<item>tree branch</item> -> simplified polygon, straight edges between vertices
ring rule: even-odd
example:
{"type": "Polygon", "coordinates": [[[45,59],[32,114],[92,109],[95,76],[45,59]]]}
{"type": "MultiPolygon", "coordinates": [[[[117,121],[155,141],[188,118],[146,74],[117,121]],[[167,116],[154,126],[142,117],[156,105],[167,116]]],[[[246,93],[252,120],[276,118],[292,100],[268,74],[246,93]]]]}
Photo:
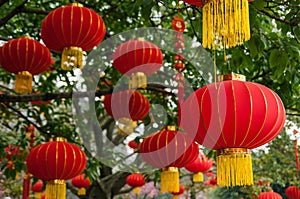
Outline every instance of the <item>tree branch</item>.
{"type": "Polygon", "coordinates": [[[259,10],[257,11],[271,18],[286,24],[292,26],[296,26],[300,27],[300,23],[296,22],[293,22],[282,19],[278,16],[273,15],[268,12],[264,10],[259,10]]]}
{"type": "Polygon", "coordinates": [[[23,7],[19,10],[19,11],[23,13],[28,13],[37,14],[41,14],[45,15],[49,14],[49,12],[44,10],[39,10],[31,9],[23,7]]]}
{"type": "Polygon", "coordinates": [[[27,0],[24,1],[18,6],[14,9],[7,15],[4,17],[0,19],[0,27],[4,25],[13,17],[20,12],[20,11],[24,6],[27,2],[27,0]]]}

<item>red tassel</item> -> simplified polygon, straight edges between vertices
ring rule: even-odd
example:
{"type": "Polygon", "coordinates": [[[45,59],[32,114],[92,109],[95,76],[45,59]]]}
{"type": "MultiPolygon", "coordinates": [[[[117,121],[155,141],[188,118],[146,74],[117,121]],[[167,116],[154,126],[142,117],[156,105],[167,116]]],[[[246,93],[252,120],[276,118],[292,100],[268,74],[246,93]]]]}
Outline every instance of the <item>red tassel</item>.
{"type": "Polygon", "coordinates": [[[23,182],[23,188],[22,199],[29,199],[30,187],[30,175],[31,174],[27,173],[24,175],[23,182]]]}

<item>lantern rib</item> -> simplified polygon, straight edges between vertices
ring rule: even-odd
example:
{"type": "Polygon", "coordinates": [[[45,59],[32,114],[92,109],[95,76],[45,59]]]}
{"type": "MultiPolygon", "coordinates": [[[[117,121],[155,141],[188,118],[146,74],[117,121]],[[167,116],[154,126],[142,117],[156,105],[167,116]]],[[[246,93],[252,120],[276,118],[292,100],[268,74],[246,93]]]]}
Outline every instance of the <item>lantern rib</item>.
{"type": "MultiPolygon", "coordinates": [[[[24,66],[25,64],[25,70],[28,71],[27,67],[31,67],[32,66],[28,64],[28,46],[29,44],[27,39],[25,39],[25,61],[24,66]]],[[[35,46],[35,43],[32,44],[35,46]]]]}
{"type": "MultiPolygon", "coordinates": [[[[48,174],[47,178],[45,179],[50,179],[51,177],[52,176],[53,176],[48,166],[48,163],[49,159],[48,161],[49,152],[49,148],[50,148],[52,144],[50,143],[46,145],[44,144],[43,146],[42,144],[40,148],[45,147],[46,147],[45,160],[44,162],[46,166],[46,171],[48,174]]],[[[38,162],[41,160],[37,160],[38,162]]]]}
{"type": "Polygon", "coordinates": [[[58,151],[59,153],[58,148],[58,142],[55,142],[55,178],[58,179],[61,177],[58,177],[58,151]]]}
{"type": "Polygon", "coordinates": [[[65,171],[66,173],[66,168],[68,156],[66,149],[66,145],[62,142],[61,144],[62,144],[64,151],[64,163],[60,178],[61,179],[65,177],[66,176],[65,171]]]}
{"type": "MultiPolygon", "coordinates": [[[[29,69],[30,73],[32,73],[34,75],[39,74],[36,72],[39,72],[39,68],[44,67],[44,64],[47,62],[43,62],[45,61],[41,59],[44,58],[45,50],[46,49],[42,48],[41,49],[42,54],[40,60],[39,58],[39,62],[40,63],[36,64],[37,71],[33,70],[35,69],[33,67],[30,71],[29,69]]],[[[34,56],[34,58],[32,58],[34,61],[35,57],[37,56],[34,56]]],[[[36,44],[33,45],[36,46],[36,44]]],[[[30,67],[32,67],[31,65],[30,67]]]]}
{"type": "MultiPolygon", "coordinates": [[[[153,152],[151,149],[151,144],[152,140],[156,135],[155,133],[152,137],[151,135],[149,142],[148,139],[146,139],[148,143],[148,152],[153,153],[154,153],[158,150],[156,148],[153,152]]],[[[148,153],[147,157],[151,159],[152,165],[153,167],[153,164],[156,165],[155,168],[156,167],[160,167],[158,166],[156,166],[159,165],[160,164],[156,164],[157,160],[153,160],[152,156],[154,156],[148,153]]]]}
{"type": "MultiPolygon", "coordinates": [[[[87,37],[90,33],[91,32],[91,28],[93,21],[92,16],[90,11],[88,9],[89,17],[89,28],[84,37],[81,41],[79,45],[80,46],[85,43],[88,41],[85,41],[87,37]]],[[[88,49],[83,49],[86,50],[88,49]]]]}
{"type": "MultiPolygon", "coordinates": [[[[220,130],[222,138],[226,146],[227,145],[228,145],[226,141],[226,139],[223,131],[223,127],[224,123],[222,126],[222,123],[220,113],[220,90],[222,84],[223,86],[225,90],[225,87],[223,83],[221,84],[220,83],[218,87],[217,88],[217,99],[216,103],[217,102],[218,118],[220,130]]],[[[225,97],[226,99],[226,96],[225,97]]],[[[224,122],[225,124],[225,121],[224,122]]]]}
{"type": "Polygon", "coordinates": [[[250,116],[247,129],[246,133],[244,137],[244,138],[240,144],[240,148],[243,145],[249,134],[251,125],[252,125],[253,115],[253,98],[248,85],[244,83],[243,85],[245,86],[248,92],[250,100],[250,116]]]}
{"type": "Polygon", "coordinates": [[[149,44],[145,42],[141,42],[142,46],[142,63],[146,63],[144,61],[145,57],[144,54],[145,56],[145,51],[146,49],[145,44],[149,44]]]}
{"type": "MultiPolygon", "coordinates": [[[[97,36],[99,40],[103,38],[98,36],[98,31],[100,28],[100,20],[101,20],[99,15],[95,13],[94,12],[93,10],[88,9],[88,11],[90,14],[92,20],[92,13],[96,14],[94,15],[99,19],[95,22],[97,22],[97,32],[94,34],[93,34],[92,38],[87,41],[85,45],[88,49],[85,50],[89,50],[93,48],[95,46],[89,46],[92,45],[94,43],[98,43],[96,44],[100,43],[96,40],[94,40],[95,38],[98,39],[96,38],[97,36]],[[96,41],[98,42],[95,42],[96,41]]],[[[93,20],[91,24],[91,25],[93,24],[93,20]]],[[[91,30],[91,26],[90,29],[88,29],[91,30]]],[[[90,32],[89,30],[89,34],[90,34],[90,32]]]]}
{"type": "MultiPolygon", "coordinates": [[[[65,44],[63,45],[67,45],[68,42],[65,34],[64,28],[65,24],[64,26],[64,19],[63,21],[64,17],[65,9],[60,9],[62,10],[61,13],[60,20],[60,24],[61,26],[60,27],[64,41],[63,43],[65,44]]],[[[67,46],[63,46],[65,47],[67,46]]]]}
{"type": "MultiPolygon", "coordinates": [[[[17,58],[19,62],[17,63],[19,64],[23,62],[23,60],[21,60],[20,53],[20,44],[21,40],[18,40],[17,43],[17,58]]],[[[23,70],[20,71],[24,71],[24,67],[23,70]]],[[[20,67],[19,65],[18,67],[20,67]]]]}
{"type": "Polygon", "coordinates": [[[231,83],[232,91],[233,100],[234,110],[234,138],[233,138],[234,140],[233,145],[236,145],[237,129],[237,120],[236,122],[237,118],[236,119],[237,115],[236,110],[237,112],[236,105],[236,99],[234,86],[233,81],[229,82],[231,83]]]}
{"type": "Polygon", "coordinates": [[[84,20],[83,19],[83,12],[82,7],[78,7],[80,11],[80,23],[79,34],[77,36],[76,44],[78,44],[80,40],[79,40],[82,33],[82,25],[84,20]]]}
{"type": "MultiPolygon", "coordinates": [[[[30,67],[31,66],[32,68],[33,66],[32,71],[35,71],[35,67],[39,67],[38,66],[37,64],[34,68],[33,65],[34,61],[35,63],[36,56],[32,56],[31,59],[30,67]]],[[[33,47],[33,55],[37,54],[36,53],[37,48],[36,50],[37,47],[38,46],[34,44],[33,47]]],[[[42,51],[44,52],[44,48],[42,48],[42,51]]],[[[43,58],[43,54],[45,54],[43,52],[41,58],[42,56],[43,58]]],[[[28,49],[25,50],[28,52],[28,49]]]]}
{"type": "MultiPolygon", "coordinates": [[[[50,13],[52,14],[51,16],[51,20],[52,30],[56,30],[55,23],[55,14],[56,14],[58,9],[54,10],[50,13]]],[[[57,32],[59,31],[53,31],[55,35],[55,39],[49,39],[54,42],[56,40],[60,41],[60,43],[64,43],[62,42],[60,37],[58,37],[57,32]]],[[[46,17],[45,21],[46,22],[42,24],[45,24],[45,28],[47,25],[46,25],[48,22],[48,17],[46,17]]],[[[61,51],[64,49],[60,47],[59,46],[59,51],[61,51]]],[[[49,37],[48,34],[47,35],[46,33],[47,37],[49,37]]],[[[51,41],[50,43],[52,43],[51,41]]],[[[47,45],[49,45],[48,43],[47,45]]]]}
{"type": "Polygon", "coordinates": [[[75,6],[71,6],[70,21],[70,45],[73,45],[73,20],[74,16],[73,18],[74,12],[74,10],[73,10],[75,6]]]}
{"type": "Polygon", "coordinates": [[[267,117],[268,109],[268,105],[265,94],[264,93],[260,87],[255,84],[252,85],[254,85],[258,88],[264,99],[265,109],[264,119],[262,123],[261,127],[252,140],[247,143],[245,147],[250,148],[254,148],[251,145],[261,133],[265,125],[267,117]]]}

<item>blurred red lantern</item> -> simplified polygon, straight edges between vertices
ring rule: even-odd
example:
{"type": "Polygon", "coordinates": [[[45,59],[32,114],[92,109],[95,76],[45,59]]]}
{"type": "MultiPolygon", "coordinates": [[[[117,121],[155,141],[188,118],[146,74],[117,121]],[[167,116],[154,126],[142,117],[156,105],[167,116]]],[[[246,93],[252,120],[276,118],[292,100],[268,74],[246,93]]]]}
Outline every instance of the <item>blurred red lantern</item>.
{"type": "Polygon", "coordinates": [[[253,185],[253,179],[250,150],[267,143],[276,137],[284,127],[285,119],[285,112],[284,107],[279,97],[275,92],[260,84],[237,80],[233,79],[242,77],[231,74],[222,77],[229,80],[208,85],[195,91],[183,104],[181,120],[181,126],[200,144],[206,147],[217,150],[217,176],[219,185],[232,186],[253,185]]]}
{"type": "Polygon", "coordinates": [[[298,187],[294,186],[290,186],[286,189],[285,194],[288,198],[289,199],[299,199],[300,197],[300,189],[298,187]]]}
{"type": "Polygon", "coordinates": [[[142,39],[134,39],[121,44],[117,48],[112,56],[113,60],[113,64],[116,69],[121,73],[132,77],[129,83],[129,88],[137,88],[139,87],[146,88],[147,81],[146,79],[146,75],[150,75],[158,70],[162,66],[163,56],[161,50],[157,46],[150,42],[146,41],[142,39]]]}
{"type": "Polygon", "coordinates": [[[203,173],[207,171],[212,167],[213,161],[212,159],[208,159],[205,155],[201,154],[193,161],[193,162],[186,166],[184,167],[189,171],[195,173],[193,176],[193,182],[203,182],[203,173]]]}
{"type": "Polygon", "coordinates": [[[42,189],[43,187],[43,181],[39,180],[31,187],[31,190],[35,193],[35,197],[36,199],[40,199],[42,194],[40,193],[44,190],[42,189]]]}
{"type": "Polygon", "coordinates": [[[11,73],[16,74],[15,91],[21,94],[32,93],[32,76],[37,75],[43,72],[50,66],[55,62],[51,58],[51,54],[49,50],[45,46],[29,37],[23,37],[21,38],[13,39],[4,44],[0,49],[0,64],[2,68],[11,73]]]}
{"type": "Polygon", "coordinates": [[[128,146],[136,151],[138,148],[138,144],[134,141],[136,140],[132,140],[128,142],[128,146]]]}
{"type": "Polygon", "coordinates": [[[143,119],[149,112],[150,108],[150,104],[148,100],[145,96],[138,92],[134,90],[126,90],[124,91],[116,92],[105,96],[104,102],[104,107],[107,113],[111,116],[118,121],[119,125],[118,126],[120,131],[118,132],[128,135],[133,132],[133,128],[137,125],[135,121],[143,119]]]}
{"type": "Polygon", "coordinates": [[[62,69],[66,70],[70,70],[75,67],[82,68],[82,61],[83,51],[88,51],[92,50],[95,46],[99,45],[104,37],[106,32],[106,28],[102,18],[94,11],[90,9],[84,7],[78,3],[72,3],[71,5],[63,6],[56,9],[50,12],[45,18],[42,23],[41,28],[41,37],[46,46],[52,50],[62,52],[62,56],[61,65],[62,69]]]}
{"type": "Polygon", "coordinates": [[[66,142],[66,139],[62,138],[57,138],[51,141],[37,146],[32,149],[27,157],[26,164],[28,172],[34,176],[42,180],[48,181],[46,185],[46,195],[50,197],[59,198],[64,198],[66,193],[66,186],[65,181],[74,177],[78,175],[85,169],[86,163],[86,157],[83,151],[77,146],[73,144],[66,142]]]}
{"type": "Polygon", "coordinates": [[[272,191],[267,191],[269,192],[263,192],[259,194],[258,199],[282,199],[282,196],[281,195],[277,193],[272,191]]]}
{"type": "Polygon", "coordinates": [[[162,168],[161,179],[161,192],[178,192],[179,184],[179,178],[178,169],[185,166],[189,164],[193,161],[198,157],[199,153],[198,145],[191,139],[185,134],[176,130],[174,126],[169,126],[159,132],[152,134],[146,137],[140,145],[140,152],[143,160],[152,166],[156,168],[162,168]]]}
{"type": "Polygon", "coordinates": [[[77,176],[73,178],[72,178],[71,182],[74,187],[78,188],[78,190],[77,194],[80,195],[86,195],[86,188],[88,188],[91,184],[90,180],[89,178],[84,175],[86,174],[82,174],[77,176]]]}
{"type": "Polygon", "coordinates": [[[173,16],[172,25],[172,27],[175,31],[180,32],[184,32],[185,28],[184,19],[179,16],[173,16]]]}
{"type": "Polygon", "coordinates": [[[171,192],[172,195],[173,193],[173,199],[178,199],[178,196],[183,194],[185,189],[183,185],[180,185],[179,187],[179,191],[177,192],[171,192]]]}
{"type": "Polygon", "coordinates": [[[145,178],[142,174],[138,173],[134,173],[127,176],[126,181],[126,183],[134,188],[132,193],[139,194],[140,190],[140,187],[144,185],[145,183],[145,178]]]}

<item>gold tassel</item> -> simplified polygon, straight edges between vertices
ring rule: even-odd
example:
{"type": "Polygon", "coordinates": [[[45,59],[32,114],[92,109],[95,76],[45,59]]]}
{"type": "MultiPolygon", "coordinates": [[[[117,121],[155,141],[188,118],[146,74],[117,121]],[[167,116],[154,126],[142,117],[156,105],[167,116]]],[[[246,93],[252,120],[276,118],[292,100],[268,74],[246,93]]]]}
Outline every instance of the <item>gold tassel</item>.
{"type": "Polygon", "coordinates": [[[86,195],[86,189],[82,187],[83,188],[79,188],[77,192],[78,195],[86,195]]]}
{"type": "Polygon", "coordinates": [[[147,79],[146,75],[142,72],[136,72],[138,73],[133,73],[132,72],[131,77],[129,81],[129,89],[143,88],[144,90],[147,86],[147,79]]]}
{"type": "Polygon", "coordinates": [[[253,181],[252,162],[251,158],[250,151],[249,149],[241,148],[225,148],[227,149],[222,149],[218,150],[217,155],[217,181],[218,185],[225,186],[238,186],[253,185],[253,181]]]}
{"type": "Polygon", "coordinates": [[[248,0],[209,0],[203,7],[202,13],[203,17],[202,24],[203,44],[202,44],[204,48],[217,49],[228,48],[236,46],[241,44],[245,41],[250,40],[250,28],[249,17],[248,0]]]}
{"type": "Polygon", "coordinates": [[[132,191],[133,191],[134,194],[139,194],[140,192],[140,187],[134,187],[132,191]]]}
{"type": "Polygon", "coordinates": [[[117,131],[119,134],[127,136],[131,134],[132,132],[133,134],[133,129],[137,126],[137,122],[135,121],[133,121],[129,118],[121,118],[118,120],[118,124],[117,127],[118,131],[117,131]]]}
{"type": "Polygon", "coordinates": [[[176,167],[166,167],[168,168],[163,168],[161,174],[160,190],[162,193],[165,192],[175,192],[175,193],[179,192],[179,175],[178,168],[176,167]]]}
{"type": "Polygon", "coordinates": [[[27,71],[24,71],[20,72],[16,75],[15,88],[16,93],[23,94],[27,94],[32,92],[32,75],[27,71]]]}
{"type": "Polygon", "coordinates": [[[66,185],[64,180],[53,180],[55,181],[50,181],[46,184],[45,199],[65,199],[66,197],[66,185]]]}
{"type": "Polygon", "coordinates": [[[193,176],[193,182],[203,182],[203,173],[199,172],[197,174],[196,172],[193,176]]]}
{"type": "Polygon", "coordinates": [[[34,196],[35,198],[36,199],[41,199],[41,194],[42,196],[41,192],[36,192],[34,196]]]}
{"type": "Polygon", "coordinates": [[[76,47],[72,46],[70,47],[66,47],[64,48],[62,53],[61,68],[64,70],[71,70],[74,68],[78,68],[82,69],[83,67],[83,52],[81,48],[80,47],[76,47]]]}
{"type": "Polygon", "coordinates": [[[179,198],[178,195],[173,195],[173,199],[178,199],[179,198]]]}

